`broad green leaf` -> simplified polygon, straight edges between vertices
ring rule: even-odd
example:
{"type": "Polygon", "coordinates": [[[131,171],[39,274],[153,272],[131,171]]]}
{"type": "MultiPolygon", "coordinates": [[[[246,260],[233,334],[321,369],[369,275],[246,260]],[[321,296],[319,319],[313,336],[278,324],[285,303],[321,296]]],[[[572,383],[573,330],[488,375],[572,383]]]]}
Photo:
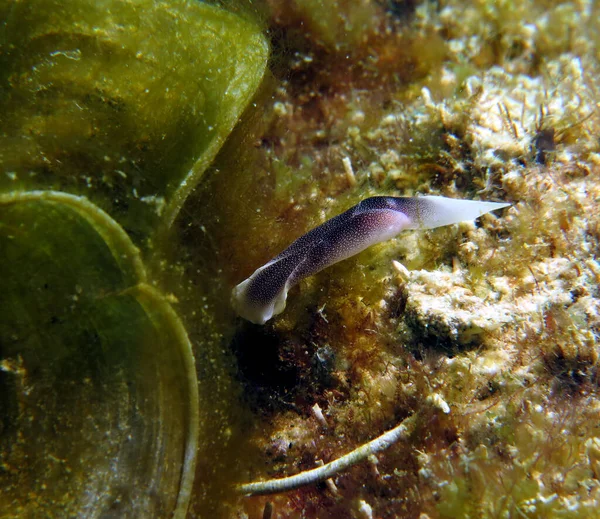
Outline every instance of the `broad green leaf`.
{"type": "Polygon", "coordinates": [[[196,1],[112,0],[27,0],[0,0],[0,193],[22,190],[53,189],[86,196],[120,222],[135,243],[147,245],[146,239],[161,225],[168,227],[233,128],[262,80],[269,49],[259,27],[218,7],[196,1]]]}
{"type": "Polygon", "coordinates": [[[178,317],[161,294],[145,282],[145,273],[137,250],[119,225],[87,200],[67,194],[47,191],[0,196],[0,261],[3,266],[0,282],[0,489],[0,517],[172,517],[185,517],[194,474],[198,429],[198,389],[190,343],[178,317]]]}

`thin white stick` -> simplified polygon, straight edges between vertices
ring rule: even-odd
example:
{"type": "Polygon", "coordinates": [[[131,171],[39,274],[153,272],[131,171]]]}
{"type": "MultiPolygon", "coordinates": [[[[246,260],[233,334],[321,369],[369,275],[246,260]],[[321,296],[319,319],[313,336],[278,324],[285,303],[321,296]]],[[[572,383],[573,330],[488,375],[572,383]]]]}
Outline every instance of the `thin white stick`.
{"type": "Polygon", "coordinates": [[[294,490],[303,486],[323,481],[348,468],[366,459],[370,456],[386,449],[401,439],[406,439],[414,428],[416,419],[414,415],[403,421],[397,426],[371,441],[327,464],[289,477],[238,485],[236,489],[240,493],[246,496],[272,494],[294,490]]]}
{"type": "Polygon", "coordinates": [[[350,186],[352,186],[356,185],[357,181],[354,173],[351,161],[349,157],[344,157],[342,160],[343,165],[347,180],[348,180],[350,186]]]}

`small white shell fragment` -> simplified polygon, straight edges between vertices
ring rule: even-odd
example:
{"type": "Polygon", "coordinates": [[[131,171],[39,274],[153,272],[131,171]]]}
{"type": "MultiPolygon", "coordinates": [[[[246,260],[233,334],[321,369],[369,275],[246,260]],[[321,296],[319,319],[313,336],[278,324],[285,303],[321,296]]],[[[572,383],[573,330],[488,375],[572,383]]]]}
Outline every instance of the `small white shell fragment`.
{"type": "Polygon", "coordinates": [[[352,186],[356,185],[356,178],[352,165],[351,161],[349,157],[344,157],[342,160],[344,170],[350,186],[352,186]]]}
{"type": "Polygon", "coordinates": [[[446,414],[450,414],[450,407],[448,404],[439,393],[432,393],[427,397],[427,401],[440,410],[446,414]]]}
{"type": "Polygon", "coordinates": [[[372,508],[367,502],[363,500],[359,500],[358,505],[358,510],[363,518],[368,519],[373,519],[373,512],[372,508]]]}
{"type": "Polygon", "coordinates": [[[407,281],[410,277],[410,272],[403,264],[396,260],[392,260],[392,264],[399,276],[403,281],[407,281]]]}
{"type": "Polygon", "coordinates": [[[312,411],[314,416],[323,428],[327,428],[328,424],[326,418],[325,418],[319,405],[317,403],[312,407],[312,411]]]}

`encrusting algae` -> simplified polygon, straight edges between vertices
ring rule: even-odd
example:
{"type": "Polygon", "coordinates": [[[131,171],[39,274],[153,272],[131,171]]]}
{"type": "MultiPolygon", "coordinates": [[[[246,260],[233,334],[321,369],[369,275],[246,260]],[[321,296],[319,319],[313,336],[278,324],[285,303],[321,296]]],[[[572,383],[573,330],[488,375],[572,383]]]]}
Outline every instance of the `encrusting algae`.
{"type": "MultiPolygon", "coordinates": [[[[2,127],[0,135],[0,259],[3,266],[0,293],[0,517],[186,517],[192,508],[210,509],[199,473],[208,475],[224,462],[218,457],[214,464],[206,453],[214,443],[227,449],[226,433],[214,440],[224,421],[226,406],[215,397],[227,383],[205,375],[215,365],[218,376],[226,369],[208,339],[216,333],[209,320],[188,318],[206,296],[198,292],[188,306],[162,265],[174,239],[171,224],[260,85],[267,65],[268,44],[257,24],[213,5],[181,0],[162,2],[135,0],[113,2],[33,0],[26,2],[0,1],[0,96],[2,127]]],[[[232,401],[230,390],[223,400],[232,401]]]]}
{"type": "MultiPolygon", "coordinates": [[[[599,148],[597,7],[592,3],[499,2],[416,4],[399,18],[388,3],[367,3],[372,15],[353,26],[357,10],[349,3],[335,2],[335,13],[319,16],[321,6],[298,1],[272,10],[274,94],[256,134],[256,148],[239,159],[244,166],[224,191],[208,179],[202,201],[218,193],[220,224],[207,227],[207,233],[221,244],[221,265],[233,286],[305,232],[367,196],[382,194],[427,194],[512,202],[504,214],[433,231],[406,233],[299,283],[283,314],[261,329],[241,322],[233,343],[245,396],[257,419],[248,444],[260,452],[253,469],[241,482],[292,475],[338,458],[413,415],[417,423],[408,438],[325,484],[241,502],[241,516],[260,517],[267,501],[274,517],[420,517],[512,516],[520,512],[529,517],[595,517],[600,493],[594,446],[600,436],[598,388],[598,200],[599,148]],[[333,45],[328,38],[341,28],[353,34],[333,45]],[[317,403],[327,427],[312,410],[317,403]],[[421,44],[433,33],[431,48],[421,44]]],[[[220,156],[216,168],[224,170],[227,160],[220,156]]]]}
{"type": "MultiPolygon", "coordinates": [[[[197,468],[187,517],[260,518],[454,518],[465,517],[596,518],[600,507],[600,375],[598,366],[600,322],[600,141],[600,9],[594,1],[482,0],[471,2],[312,0],[245,2],[217,2],[269,40],[268,73],[256,65],[253,84],[233,110],[201,168],[202,179],[195,190],[187,189],[168,231],[155,211],[135,238],[150,279],[168,298],[191,342],[199,383],[200,429],[197,468]],[[236,318],[229,300],[230,290],[301,235],[363,199],[378,196],[432,196],[511,203],[503,212],[439,229],[405,233],[305,279],[292,289],[285,311],[260,327],[236,318]],[[247,497],[254,482],[280,479],[325,466],[401,424],[403,428],[388,449],[366,452],[366,459],[339,472],[326,472],[328,479],[280,493],[247,497]]],[[[201,155],[178,152],[193,147],[178,134],[168,156],[179,156],[166,196],[176,192],[183,173],[201,155]]],[[[87,185],[82,192],[126,228],[122,207],[87,185]]],[[[142,130],[131,167],[132,175],[147,138],[142,130]]],[[[160,155],[160,134],[148,135],[153,157],[160,155]]],[[[3,373],[21,370],[18,360],[0,365],[3,373]]],[[[225,95],[237,96],[234,86],[225,95]]]]}

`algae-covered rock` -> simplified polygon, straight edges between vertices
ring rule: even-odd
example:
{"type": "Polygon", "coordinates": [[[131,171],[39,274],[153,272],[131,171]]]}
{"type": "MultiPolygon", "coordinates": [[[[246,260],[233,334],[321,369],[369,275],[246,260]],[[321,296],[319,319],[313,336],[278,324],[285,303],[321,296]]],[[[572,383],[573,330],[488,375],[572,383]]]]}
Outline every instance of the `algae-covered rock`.
{"type": "MultiPolygon", "coordinates": [[[[216,448],[198,447],[199,399],[192,344],[202,352],[200,373],[212,370],[207,380],[227,385],[226,369],[206,338],[218,336],[209,311],[196,320],[193,313],[206,301],[206,293],[181,281],[179,264],[169,265],[176,274],[168,279],[161,258],[172,257],[176,236],[168,232],[186,199],[216,155],[260,85],[266,67],[268,45],[258,24],[214,5],[188,0],[157,2],[146,0],[106,1],[0,0],[0,257],[4,266],[0,289],[0,517],[42,517],[186,517],[189,502],[203,514],[206,490],[200,477],[192,499],[196,456],[212,455],[199,472],[212,481],[226,442],[216,432],[227,418],[211,419],[225,409],[230,392],[202,406],[204,436],[216,448]],[[169,304],[181,299],[176,313],[169,304]]],[[[202,395],[216,395],[207,382],[202,395]]],[[[228,479],[219,487],[232,487],[228,479]]]]}
{"type": "Polygon", "coordinates": [[[225,140],[260,83],[265,69],[268,47],[257,26],[219,8],[199,2],[177,0],[162,2],[141,0],[92,2],[85,0],[65,2],[46,0],[23,2],[1,0],[0,5],[0,115],[3,127],[0,136],[0,192],[47,188],[88,196],[124,226],[136,243],[142,243],[159,223],[169,227],[188,195],[225,140]]]}
{"type": "Polygon", "coordinates": [[[85,199],[62,193],[40,191],[0,196],[0,260],[3,266],[0,296],[0,517],[186,517],[194,474],[198,429],[198,391],[190,343],[179,319],[162,295],[146,283],[146,274],[137,250],[117,223],[85,199]]]}
{"type": "Polygon", "coordinates": [[[290,294],[288,309],[261,330],[241,324],[232,345],[247,344],[249,353],[237,356],[247,399],[259,410],[247,443],[261,450],[264,461],[247,470],[247,481],[283,478],[333,461],[412,414],[420,418],[412,437],[327,483],[276,496],[250,498],[238,514],[255,519],[271,513],[279,518],[306,517],[597,517],[600,497],[597,456],[600,416],[599,315],[600,193],[598,5],[594,2],[542,1],[415,2],[414,14],[393,22],[390,8],[411,2],[296,2],[271,2],[274,45],[279,83],[267,112],[269,122],[253,161],[226,187],[217,181],[195,205],[205,215],[197,231],[234,286],[308,230],[370,195],[438,194],[463,199],[503,200],[513,205],[500,215],[447,229],[404,234],[303,281],[290,294]],[[317,379],[318,353],[326,348],[334,358],[326,386],[317,379]],[[363,9],[379,13],[363,26],[363,9]]]}

